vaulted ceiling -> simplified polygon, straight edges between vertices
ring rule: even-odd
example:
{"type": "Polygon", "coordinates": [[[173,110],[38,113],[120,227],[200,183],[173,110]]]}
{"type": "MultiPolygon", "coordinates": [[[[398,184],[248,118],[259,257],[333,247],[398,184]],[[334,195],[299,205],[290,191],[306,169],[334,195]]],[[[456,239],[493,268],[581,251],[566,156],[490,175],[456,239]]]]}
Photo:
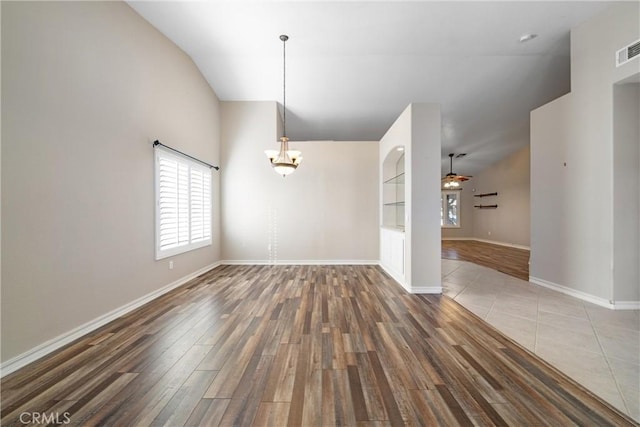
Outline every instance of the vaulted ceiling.
{"type": "Polygon", "coordinates": [[[287,129],[291,140],[379,140],[406,106],[412,102],[437,102],[442,108],[442,169],[448,171],[448,152],[469,154],[453,163],[457,173],[474,174],[529,143],[529,111],[570,91],[569,31],[608,6],[611,2],[575,1],[504,2],[360,1],[276,1],[143,2],[129,1],[130,6],[190,55],[221,100],[282,100],[282,45],[279,34],[289,34],[287,45],[287,129]],[[518,40],[525,33],[534,33],[539,36],[523,44],[518,40]]]}

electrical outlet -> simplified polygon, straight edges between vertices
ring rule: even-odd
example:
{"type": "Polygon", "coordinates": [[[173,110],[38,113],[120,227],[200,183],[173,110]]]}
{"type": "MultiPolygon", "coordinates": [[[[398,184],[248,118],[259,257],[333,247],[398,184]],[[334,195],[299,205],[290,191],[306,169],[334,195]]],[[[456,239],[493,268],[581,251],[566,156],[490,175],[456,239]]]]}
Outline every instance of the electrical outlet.
{"type": "Polygon", "coordinates": [[[490,236],[491,235],[491,231],[488,231],[488,235],[490,236]]]}
{"type": "Polygon", "coordinates": [[[169,261],[169,269],[172,270],[173,268],[173,261],[169,261]]]}

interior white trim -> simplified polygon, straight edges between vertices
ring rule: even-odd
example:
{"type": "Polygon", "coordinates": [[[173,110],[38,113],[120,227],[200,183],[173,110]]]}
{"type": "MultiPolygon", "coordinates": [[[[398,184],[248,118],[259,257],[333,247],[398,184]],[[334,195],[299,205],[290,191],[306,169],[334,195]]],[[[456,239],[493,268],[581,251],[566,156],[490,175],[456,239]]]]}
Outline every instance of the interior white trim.
{"type": "Polygon", "coordinates": [[[377,265],[378,265],[393,279],[405,289],[406,291],[411,293],[411,289],[409,288],[405,282],[404,277],[400,275],[391,269],[385,266],[382,262],[378,262],[377,265]]]}
{"type": "Polygon", "coordinates": [[[443,291],[442,286],[422,286],[412,287],[407,284],[404,279],[392,270],[386,267],[381,263],[377,264],[390,276],[399,284],[409,293],[414,294],[442,294],[443,291]]]}
{"type": "Polygon", "coordinates": [[[532,276],[529,276],[529,281],[534,284],[548,288],[573,297],[607,308],[617,310],[636,310],[640,309],[640,301],[612,301],[561,285],[532,276]]]}
{"type": "Polygon", "coordinates": [[[613,301],[613,309],[618,310],[640,310],[640,301],[613,301]]]}
{"type": "Polygon", "coordinates": [[[267,260],[224,260],[220,262],[223,265],[379,265],[379,260],[277,260],[273,261],[267,260]]]}
{"type": "Polygon", "coordinates": [[[599,297],[577,290],[552,282],[539,278],[533,276],[529,276],[529,282],[541,286],[545,287],[570,296],[607,308],[613,308],[609,300],[599,297]]]}
{"type": "Polygon", "coordinates": [[[120,307],[41,344],[5,362],[0,365],[0,378],[17,370],[88,334],[110,322],[163,295],[205,272],[210,270],[220,265],[220,262],[216,262],[200,269],[169,284],[120,307]]]}
{"type": "Polygon", "coordinates": [[[503,242],[477,238],[473,237],[442,237],[441,240],[472,240],[492,244],[520,249],[526,250],[530,250],[529,246],[520,245],[503,242]]]}
{"type": "Polygon", "coordinates": [[[415,294],[442,294],[443,290],[441,286],[421,286],[417,287],[412,287],[410,291],[410,293],[415,294]]]}

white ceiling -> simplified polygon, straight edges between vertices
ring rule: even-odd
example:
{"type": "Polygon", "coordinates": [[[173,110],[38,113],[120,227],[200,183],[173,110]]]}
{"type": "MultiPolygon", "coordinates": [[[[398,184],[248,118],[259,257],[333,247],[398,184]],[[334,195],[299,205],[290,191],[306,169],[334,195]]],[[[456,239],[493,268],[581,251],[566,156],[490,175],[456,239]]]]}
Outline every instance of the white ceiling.
{"type": "Polygon", "coordinates": [[[475,174],[496,161],[528,144],[529,111],[570,91],[569,30],[609,6],[610,2],[545,1],[533,2],[457,2],[265,1],[255,2],[129,1],[130,6],[190,55],[221,100],[282,100],[282,44],[278,35],[288,33],[287,52],[287,132],[292,140],[378,140],[410,102],[438,102],[442,109],[442,172],[449,169],[447,152],[468,153],[465,158],[454,160],[454,172],[475,174]],[[525,33],[537,33],[539,37],[521,44],[518,38],[525,33]]]}

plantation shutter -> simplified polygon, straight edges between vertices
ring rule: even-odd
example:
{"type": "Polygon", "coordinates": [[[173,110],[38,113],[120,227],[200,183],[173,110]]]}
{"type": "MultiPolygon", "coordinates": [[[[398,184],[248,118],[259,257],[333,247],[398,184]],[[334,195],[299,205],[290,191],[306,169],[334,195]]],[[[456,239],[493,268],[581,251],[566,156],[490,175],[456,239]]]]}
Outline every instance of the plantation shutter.
{"type": "Polygon", "coordinates": [[[207,170],[202,170],[193,169],[191,172],[191,186],[190,190],[191,200],[191,239],[195,242],[204,240],[211,237],[211,207],[210,195],[211,191],[210,184],[210,172],[207,170]]]}
{"type": "Polygon", "coordinates": [[[211,173],[209,169],[194,161],[182,156],[174,154],[161,147],[156,147],[156,259],[160,259],[210,244],[212,235],[211,224],[211,173]]]}

